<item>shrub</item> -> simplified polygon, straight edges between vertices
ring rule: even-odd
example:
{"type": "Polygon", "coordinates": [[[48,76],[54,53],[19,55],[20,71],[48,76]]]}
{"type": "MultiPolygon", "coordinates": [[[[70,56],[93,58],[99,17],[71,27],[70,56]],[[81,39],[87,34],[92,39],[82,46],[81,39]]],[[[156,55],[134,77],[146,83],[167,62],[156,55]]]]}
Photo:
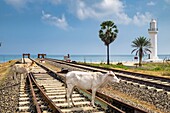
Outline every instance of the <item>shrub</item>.
{"type": "Polygon", "coordinates": [[[121,62],[119,62],[115,65],[118,65],[123,66],[123,63],[121,62]]]}
{"type": "Polygon", "coordinates": [[[160,71],[162,69],[159,67],[157,67],[152,70],[156,71],[160,71]]]}

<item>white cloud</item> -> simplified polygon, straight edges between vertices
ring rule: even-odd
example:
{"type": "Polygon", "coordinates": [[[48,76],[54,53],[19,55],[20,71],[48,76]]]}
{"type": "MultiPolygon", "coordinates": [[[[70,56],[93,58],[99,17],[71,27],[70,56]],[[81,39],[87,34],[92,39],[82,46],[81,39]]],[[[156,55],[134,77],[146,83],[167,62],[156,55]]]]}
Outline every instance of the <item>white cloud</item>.
{"type": "Polygon", "coordinates": [[[128,16],[124,11],[124,7],[125,7],[123,3],[119,0],[102,0],[101,3],[99,3],[95,5],[97,7],[95,8],[99,10],[97,11],[101,11],[100,13],[104,18],[105,16],[108,17],[110,16],[117,20],[119,23],[128,24],[131,20],[128,16]]]}
{"type": "Polygon", "coordinates": [[[10,5],[11,5],[17,9],[22,8],[26,5],[27,2],[29,2],[29,0],[5,0],[6,3],[10,5]]]}
{"type": "Polygon", "coordinates": [[[149,6],[154,6],[155,4],[155,2],[151,1],[146,4],[149,6]]]}
{"type": "Polygon", "coordinates": [[[88,4],[88,5],[84,2],[86,1],[78,0],[77,0],[75,8],[76,8],[75,10],[77,17],[81,20],[82,20],[89,18],[96,19],[102,19],[109,18],[111,17],[115,19],[120,23],[128,24],[131,20],[128,16],[128,15],[124,13],[124,9],[122,8],[124,8],[123,3],[118,0],[103,0],[99,3],[95,3],[91,5],[88,4]]]}
{"type": "Polygon", "coordinates": [[[86,5],[83,1],[77,1],[77,6],[76,13],[78,18],[82,20],[88,18],[92,18],[97,16],[98,14],[94,11],[95,10],[87,6],[86,5]]]}
{"type": "Polygon", "coordinates": [[[105,0],[101,1],[101,2],[96,4],[96,6],[95,4],[96,8],[98,8],[104,11],[106,11],[110,13],[111,12],[117,13],[118,12],[122,12],[124,7],[123,3],[121,1],[117,0],[105,0]]]}
{"type": "Polygon", "coordinates": [[[62,29],[66,30],[68,28],[68,24],[66,20],[64,15],[63,14],[61,18],[59,18],[48,13],[45,13],[43,10],[42,12],[42,20],[46,23],[50,25],[55,26],[62,29]]]}
{"type": "MultiPolygon", "coordinates": [[[[131,17],[125,12],[126,5],[123,1],[119,0],[97,0],[93,1],[81,0],[41,0],[5,0],[7,4],[11,5],[18,9],[23,8],[29,3],[38,3],[36,4],[42,3],[40,4],[44,3],[44,4],[48,2],[49,3],[56,5],[60,4],[61,2],[68,6],[71,9],[66,9],[67,11],[72,12],[72,14],[76,16],[78,19],[82,20],[90,18],[92,19],[103,20],[110,19],[115,21],[116,23],[121,24],[126,24],[124,25],[130,24],[134,24],[140,26],[146,24],[149,19],[151,19],[151,15],[149,12],[141,13],[139,12],[134,15],[131,16],[131,17]]],[[[59,26],[58,27],[62,28],[61,26],[61,22],[65,29],[68,25],[64,15],[60,18],[53,16],[50,14],[43,13],[43,19],[47,19],[44,21],[48,21],[51,25],[59,26]],[[45,16],[49,16],[48,18],[45,16]]],[[[146,4],[148,5],[154,5],[155,3],[151,1],[146,4]]],[[[167,2],[169,1],[170,4],[170,0],[165,0],[167,2]]]]}
{"type": "Polygon", "coordinates": [[[147,24],[149,24],[147,23],[151,20],[152,16],[149,12],[144,13],[146,14],[142,14],[138,12],[137,11],[136,15],[134,15],[133,19],[133,23],[136,25],[141,26],[147,24]]]}
{"type": "Polygon", "coordinates": [[[19,9],[25,8],[28,4],[29,3],[30,3],[34,4],[32,3],[37,4],[35,3],[39,4],[46,3],[44,4],[49,3],[56,5],[57,5],[62,2],[60,1],[62,0],[4,0],[7,4],[13,6],[14,8],[19,9]]]}
{"type": "Polygon", "coordinates": [[[82,0],[77,0],[76,5],[74,8],[76,8],[75,11],[76,14],[79,19],[82,20],[89,18],[96,19],[109,19],[107,18],[115,20],[117,23],[122,24],[129,24],[131,23],[140,26],[147,24],[147,22],[149,22],[151,18],[151,14],[148,12],[147,12],[143,14],[138,12],[138,13],[131,18],[131,16],[130,18],[126,12],[125,14],[125,6],[122,1],[118,0],[101,0],[100,2],[91,4],[87,4],[87,2],[82,0]]]}

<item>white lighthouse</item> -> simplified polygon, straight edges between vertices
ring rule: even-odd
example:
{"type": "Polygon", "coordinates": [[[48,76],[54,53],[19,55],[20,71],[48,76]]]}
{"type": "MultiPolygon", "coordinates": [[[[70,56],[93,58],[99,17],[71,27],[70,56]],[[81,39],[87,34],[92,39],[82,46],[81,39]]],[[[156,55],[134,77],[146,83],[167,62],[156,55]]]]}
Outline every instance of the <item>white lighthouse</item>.
{"type": "Polygon", "coordinates": [[[157,23],[155,19],[152,19],[150,23],[150,28],[148,30],[149,35],[151,43],[151,50],[150,48],[151,51],[149,61],[151,61],[156,62],[162,60],[158,58],[157,53],[157,34],[158,32],[157,23]]]}

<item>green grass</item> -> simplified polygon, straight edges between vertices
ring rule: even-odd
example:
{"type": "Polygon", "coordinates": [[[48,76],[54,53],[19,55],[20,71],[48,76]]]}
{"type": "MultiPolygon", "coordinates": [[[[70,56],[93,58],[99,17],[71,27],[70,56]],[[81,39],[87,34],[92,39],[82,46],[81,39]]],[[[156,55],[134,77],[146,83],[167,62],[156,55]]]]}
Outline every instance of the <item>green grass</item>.
{"type": "Polygon", "coordinates": [[[147,63],[143,64],[142,68],[147,69],[145,70],[156,71],[170,71],[170,65],[169,64],[161,63],[147,63]]]}
{"type": "Polygon", "coordinates": [[[103,63],[98,64],[92,63],[84,63],[92,66],[94,66],[103,67],[111,69],[116,69],[125,70],[133,72],[137,72],[142,73],[153,75],[160,76],[166,76],[170,77],[170,63],[145,63],[141,66],[143,67],[139,67],[139,65],[136,69],[136,66],[131,67],[127,66],[125,66],[121,63],[119,63],[116,65],[112,64],[108,65],[103,63]]]}
{"type": "Polygon", "coordinates": [[[116,65],[112,64],[108,65],[103,63],[98,64],[92,63],[84,63],[92,66],[104,67],[105,68],[110,68],[110,69],[114,68],[125,69],[125,70],[129,69],[129,67],[122,65],[116,65]]]}

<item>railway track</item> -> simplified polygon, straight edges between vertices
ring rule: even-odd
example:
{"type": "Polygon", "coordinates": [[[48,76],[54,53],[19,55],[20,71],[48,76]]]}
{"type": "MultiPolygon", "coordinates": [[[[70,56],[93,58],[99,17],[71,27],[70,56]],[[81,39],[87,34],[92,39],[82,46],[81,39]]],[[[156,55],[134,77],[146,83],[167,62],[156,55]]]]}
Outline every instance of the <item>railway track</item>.
{"type": "Polygon", "coordinates": [[[98,97],[97,96],[95,100],[96,108],[93,108],[91,104],[90,105],[91,99],[91,93],[88,91],[82,89],[78,89],[78,87],[73,93],[73,98],[75,106],[73,107],[68,107],[68,103],[66,102],[65,95],[66,93],[64,83],[64,79],[63,74],[61,74],[57,75],[48,69],[42,66],[36,66],[32,71],[27,77],[25,81],[24,76],[25,75],[21,75],[21,80],[19,96],[19,102],[18,113],[64,113],[93,113],[125,113],[125,112],[118,108],[110,104],[98,97]]]}
{"type": "MultiPolygon", "coordinates": [[[[27,76],[26,80],[24,75],[21,75],[20,89],[19,96],[19,102],[18,109],[17,113],[43,113],[41,112],[46,113],[52,113],[51,111],[55,109],[51,107],[52,106],[48,106],[49,103],[45,99],[41,93],[40,93],[42,89],[40,89],[40,87],[36,82],[33,77],[31,73],[27,76]]],[[[54,108],[56,109],[58,108],[54,108]]],[[[56,111],[58,110],[54,110],[56,111]]]]}
{"type": "MultiPolygon", "coordinates": [[[[146,111],[140,109],[133,106],[132,106],[120,101],[120,100],[113,99],[113,98],[106,95],[102,93],[98,92],[96,93],[97,97],[98,95],[97,100],[95,100],[95,103],[102,103],[97,101],[101,100],[104,100],[108,103],[104,105],[103,103],[99,105],[109,106],[105,108],[103,109],[107,109],[106,108],[109,109],[104,111],[110,113],[114,112],[112,113],[117,112],[115,113],[119,112],[134,113],[146,113],[146,111]],[[113,104],[116,106],[115,108],[113,105],[113,104]],[[98,99],[98,97],[100,97],[99,100],[98,99]],[[116,111],[117,110],[119,111],[116,111]]],[[[46,70],[49,74],[55,78],[60,80],[61,81],[65,81],[64,78],[65,80],[64,75],[66,73],[57,73],[53,70],[48,67],[41,64],[36,61],[35,61],[37,65],[38,65],[46,70]]],[[[85,96],[91,98],[91,94],[90,92],[92,91],[87,91],[83,90],[82,92],[82,90],[78,90],[78,92],[84,95],[87,95],[85,96]]]]}
{"type": "Polygon", "coordinates": [[[90,71],[97,71],[105,73],[106,72],[109,70],[115,72],[115,74],[125,82],[131,84],[138,85],[140,87],[145,87],[149,89],[153,89],[157,91],[166,91],[164,92],[170,94],[170,79],[168,78],[152,76],[144,74],[135,73],[124,71],[112,69],[110,69],[99,67],[91,66],[87,65],[79,64],[68,62],[67,62],[60,60],[53,59],[47,58],[44,59],[50,61],[57,63],[70,66],[73,67],[82,69],[90,71]]]}

